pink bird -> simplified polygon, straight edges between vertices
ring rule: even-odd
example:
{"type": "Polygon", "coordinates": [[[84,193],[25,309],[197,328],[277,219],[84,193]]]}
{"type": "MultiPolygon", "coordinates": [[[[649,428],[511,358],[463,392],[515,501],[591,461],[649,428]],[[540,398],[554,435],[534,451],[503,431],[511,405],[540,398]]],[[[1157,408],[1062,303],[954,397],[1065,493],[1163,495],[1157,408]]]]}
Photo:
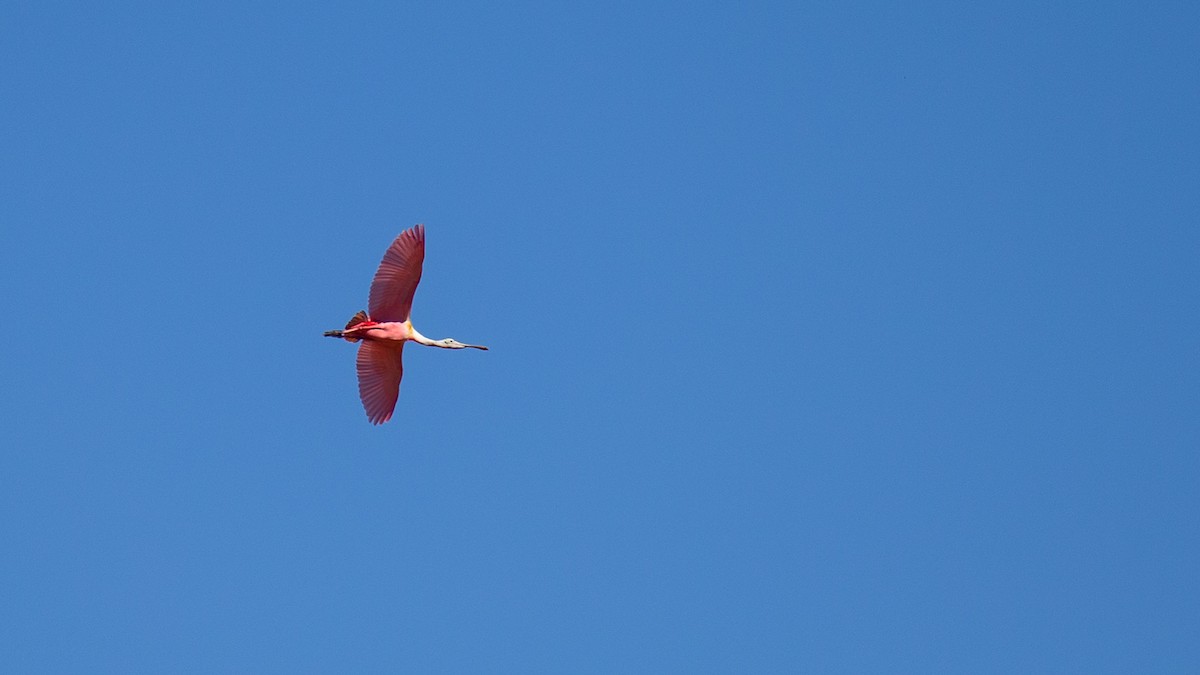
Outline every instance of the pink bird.
{"type": "Polygon", "coordinates": [[[361,311],[355,314],[343,330],[326,331],[325,336],[343,338],[351,342],[361,342],[357,357],[357,371],[360,397],[371,424],[382,424],[390,419],[397,401],[402,373],[402,351],[406,341],[413,341],[423,345],[451,349],[473,348],[487,350],[486,346],[464,344],[450,338],[433,340],[420,334],[411,324],[411,306],[414,294],[421,277],[425,248],[423,225],[419,224],[397,236],[385,254],[371,285],[367,312],[361,311]]]}

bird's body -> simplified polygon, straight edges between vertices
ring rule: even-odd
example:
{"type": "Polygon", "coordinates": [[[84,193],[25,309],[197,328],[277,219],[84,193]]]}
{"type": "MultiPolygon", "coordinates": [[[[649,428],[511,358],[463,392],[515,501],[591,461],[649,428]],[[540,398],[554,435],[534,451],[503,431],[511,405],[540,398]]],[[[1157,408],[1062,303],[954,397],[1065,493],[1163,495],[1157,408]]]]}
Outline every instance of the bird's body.
{"type": "Polygon", "coordinates": [[[361,343],[357,359],[360,396],[369,419],[374,424],[381,424],[391,418],[398,396],[399,386],[403,371],[402,354],[404,344],[409,341],[429,346],[453,349],[473,348],[487,351],[487,347],[460,343],[450,338],[433,340],[422,335],[412,326],[411,315],[412,299],[421,276],[424,253],[424,226],[418,225],[398,235],[386,252],[372,283],[368,304],[369,312],[359,311],[342,330],[326,331],[324,335],[361,343]]]}
{"type": "Polygon", "coordinates": [[[368,339],[386,342],[402,342],[415,339],[416,332],[413,328],[410,321],[400,322],[378,322],[366,320],[342,331],[340,336],[351,341],[357,341],[361,339],[368,339]]]}

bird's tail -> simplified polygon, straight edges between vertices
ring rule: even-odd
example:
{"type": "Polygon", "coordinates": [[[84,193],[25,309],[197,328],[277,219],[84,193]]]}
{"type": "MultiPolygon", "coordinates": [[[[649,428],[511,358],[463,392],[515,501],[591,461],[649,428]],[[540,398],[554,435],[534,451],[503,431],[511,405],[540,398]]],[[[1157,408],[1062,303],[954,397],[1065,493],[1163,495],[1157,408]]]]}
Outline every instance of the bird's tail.
{"type": "Polygon", "coordinates": [[[344,332],[364,322],[370,321],[365,311],[359,311],[352,317],[343,330],[326,331],[323,336],[332,337],[340,337],[352,342],[358,342],[361,338],[350,336],[345,336],[344,332]]]}

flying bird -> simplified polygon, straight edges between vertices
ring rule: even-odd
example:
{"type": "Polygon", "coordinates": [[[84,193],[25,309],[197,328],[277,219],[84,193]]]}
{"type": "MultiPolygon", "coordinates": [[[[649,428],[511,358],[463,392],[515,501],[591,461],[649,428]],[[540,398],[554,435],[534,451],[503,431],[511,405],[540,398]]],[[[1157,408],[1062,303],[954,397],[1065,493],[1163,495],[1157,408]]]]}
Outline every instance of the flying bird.
{"type": "Polygon", "coordinates": [[[463,344],[451,338],[436,340],[425,337],[414,328],[411,321],[411,308],[413,297],[421,276],[425,249],[424,226],[419,224],[399,234],[386,252],[374,277],[370,290],[367,310],[356,313],[342,330],[327,331],[323,335],[361,343],[357,356],[357,372],[360,398],[371,424],[382,424],[390,419],[397,401],[402,373],[402,354],[405,343],[411,341],[427,346],[454,349],[470,348],[488,350],[486,346],[463,344]]]}

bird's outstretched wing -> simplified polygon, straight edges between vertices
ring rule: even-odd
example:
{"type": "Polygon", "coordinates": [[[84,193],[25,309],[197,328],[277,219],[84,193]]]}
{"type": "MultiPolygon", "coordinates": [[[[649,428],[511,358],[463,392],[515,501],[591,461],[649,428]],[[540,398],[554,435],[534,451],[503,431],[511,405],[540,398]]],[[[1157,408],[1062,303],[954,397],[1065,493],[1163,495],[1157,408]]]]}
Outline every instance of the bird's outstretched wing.
{"type": "Polygon", "coordinates": [[[371,340],[364,340],[359,348],[356,361],[360,396],[369,421],[373,424],[382,424],[390,419],[398,398],[399,387],[403,372],[402,359],[403,341],[393,344],[371,340]]]}
{"type": "Polygon", "coordinates": [[[425,248],[424,225],[417,225],[399,234],[386,252],[373,280],[369,295],[368,311],[371,319],[377,321],[393,321],[402,322],[409,319],[413,297],[421,276],[425,248]]]}

